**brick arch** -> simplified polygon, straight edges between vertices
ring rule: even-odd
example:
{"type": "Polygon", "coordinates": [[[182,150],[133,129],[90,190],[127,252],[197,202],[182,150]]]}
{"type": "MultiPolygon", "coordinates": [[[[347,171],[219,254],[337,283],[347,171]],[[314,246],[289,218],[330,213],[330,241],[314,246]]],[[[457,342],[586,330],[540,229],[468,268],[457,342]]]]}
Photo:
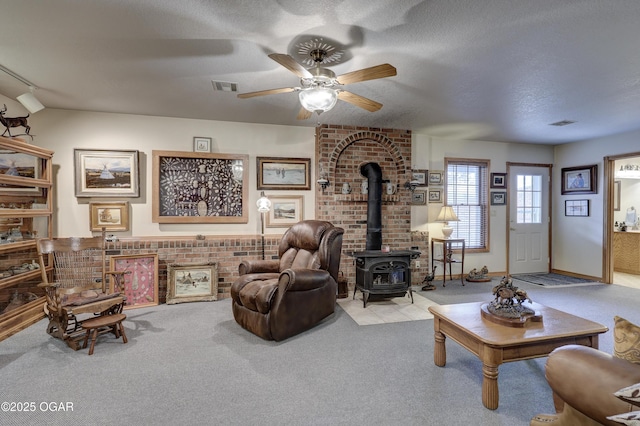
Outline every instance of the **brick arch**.
{"type": "Polygon", "coordinates": [[[347,149],[353,143],[364,140],[370,140],[379,144],[383,147],[390,153],[397,168],[398,174],[410,175],[410,165],[407,165],[407,161],[401,153],[399,148],[388,138],[382,134],[370,131],[361,131],[347,136],[339,142],[329,156],[328,167],[328,172],[334,176],[338,160],[343,151],[347,149]]]}

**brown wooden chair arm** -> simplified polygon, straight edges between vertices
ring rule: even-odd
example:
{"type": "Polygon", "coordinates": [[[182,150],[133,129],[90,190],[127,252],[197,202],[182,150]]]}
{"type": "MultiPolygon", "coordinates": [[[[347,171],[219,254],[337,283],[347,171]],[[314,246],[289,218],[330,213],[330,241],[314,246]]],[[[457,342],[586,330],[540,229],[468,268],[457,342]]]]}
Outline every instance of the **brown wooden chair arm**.
{"type": "Polygon", "coordinates": [[[58,283],[54,283],[42,282],[38,284],[37,283],[37,287],[44,288],[56,288],[60,286],[60,284],[58,283]]]}

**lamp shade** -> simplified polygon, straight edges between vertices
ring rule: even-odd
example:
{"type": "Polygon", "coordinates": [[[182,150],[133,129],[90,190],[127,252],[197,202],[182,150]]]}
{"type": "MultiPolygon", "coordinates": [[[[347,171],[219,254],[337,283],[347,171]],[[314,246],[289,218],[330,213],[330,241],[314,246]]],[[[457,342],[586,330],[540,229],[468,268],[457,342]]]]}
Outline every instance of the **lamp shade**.
{"type": "Polygon", "coordinates": [[[436,220],[438,222],[460,221],[455,213],[455,212],[451,206],[443,206],[436,220]]]}
{"type": "Polygon", "coordinates": [[[27,92],[15,98],[31,113],[35,113],[45,108],[43,104],[35,97],[33,93],[27,92]]]}
{"type": "Polygon", "coordinates": [[[272,202],[268,199],[263,191],[262,193],[261,191],[261,196],[258,200],[256,204],[260,213],[265,213],[270,211],[272,204],[272,202]]]}
{"type": "Polygon", "coordinates": [[[336,104],[338,97],[337,91],[335,90],[323,87],[312,87],[310,88],[304,89],[299,92],[299,99],[302,106],[308,111],[321,113],[332,109],[336,104]]]}

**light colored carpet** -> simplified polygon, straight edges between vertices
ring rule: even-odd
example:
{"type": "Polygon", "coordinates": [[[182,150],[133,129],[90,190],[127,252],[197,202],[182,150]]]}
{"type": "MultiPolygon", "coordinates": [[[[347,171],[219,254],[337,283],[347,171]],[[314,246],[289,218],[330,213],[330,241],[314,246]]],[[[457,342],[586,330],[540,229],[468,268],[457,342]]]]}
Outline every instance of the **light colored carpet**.
{"type": "Polygon", "coordinates": [[[408,294],[403,297],[398,297],[385,299],[379,298],[370,298],[365,309],[363,305],[362,293],[358,291],[354,301],[352,291],[347,298],[337,300],[339,305],[357,324],[362,326],[369,325],[421,320],[432,319],[433,315],[428,310],[429,306],[437,305],[438,304],[414,292],[413,294],[414,304],[411,303],[411,299],[408,294]]]}

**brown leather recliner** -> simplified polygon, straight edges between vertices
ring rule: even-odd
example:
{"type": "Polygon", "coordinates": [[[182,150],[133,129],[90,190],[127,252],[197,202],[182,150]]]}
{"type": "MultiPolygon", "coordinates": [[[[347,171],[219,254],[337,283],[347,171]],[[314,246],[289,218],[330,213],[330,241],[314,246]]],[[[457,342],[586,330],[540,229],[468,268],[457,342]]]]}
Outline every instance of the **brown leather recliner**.
{"type": "Polygon", "coordinates": [[[244,260],[239,267],[240,276],[231,286],[232,307],[235,320],[244,328],[265,339],[280,341],[309,329],[334,312],[336,300],[338,272],[341,257],[342,241],[344,230],[325,221],[308,220],[297,223],[285,232],[278,248],[279,260],[244,260]]]}
{"type": "Polygon", "coordinates": [[[610,416],[638,410],[638,408],[616,397],[614,393],[624,388],[640,382],[640,365],[613,356],[590,347],[575,345],[567,345],[554,350],[550,355],[546,364],[546,378],[554,394],[554,402],[557,413],[553,415],[543,414],[535,416],[530,422],[530,426],[537,426],[614,425],[621,424],[607,419],[610,416]]]}

